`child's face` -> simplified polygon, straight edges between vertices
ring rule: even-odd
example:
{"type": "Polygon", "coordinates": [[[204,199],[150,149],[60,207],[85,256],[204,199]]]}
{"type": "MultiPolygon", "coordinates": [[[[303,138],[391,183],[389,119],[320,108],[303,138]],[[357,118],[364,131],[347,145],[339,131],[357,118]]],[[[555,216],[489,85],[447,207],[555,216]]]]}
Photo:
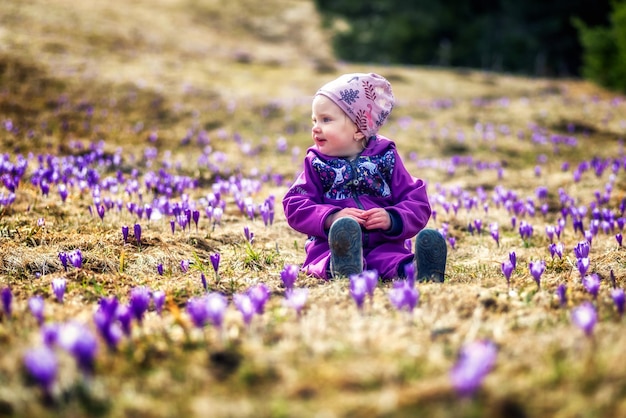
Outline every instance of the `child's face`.
{"type": "Polygon", "coordinates": [[[323,95],[318,95],[313,99],[312,106],[312,137],[318,150],[327,156],[338,157],[353,157],[359,154],[363,149],[363,141],[364,135],[358,131],[357,127],[343,111],[343,110],[332,101],[323,95]]]}

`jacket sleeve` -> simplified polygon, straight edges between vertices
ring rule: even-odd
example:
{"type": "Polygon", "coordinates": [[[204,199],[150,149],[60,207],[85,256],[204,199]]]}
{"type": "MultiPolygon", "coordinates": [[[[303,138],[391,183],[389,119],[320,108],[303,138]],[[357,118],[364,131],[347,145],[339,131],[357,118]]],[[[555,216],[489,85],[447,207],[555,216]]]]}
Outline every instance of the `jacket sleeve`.
{"type": "Polygon", "coordinates": [[[309,157],[307,158],[304,165],[304,170],[289,189],[284,197],[282,202],[285,215],[288,223],[293,229],[309,236],[326,237],[328,232],[324,227],[324,223],[327,216],[339,210],[337,207],[322,203],[323,190],[320,182],[312,168],[309,157]]]}
{"type": "Polygon", "coordinates": [[[390,186],[393,197],[394,204],[384,209],[386,209],[402,221],[402,227],[399,235],[393,235],[393,238],[408,239],[413,237],[427,225],[431,215],[431,208],[426,189],[426,183],[422,180],[414,177],[408,172],[396,150],[394,150],[396,162],[393,172],[390,186]]]}

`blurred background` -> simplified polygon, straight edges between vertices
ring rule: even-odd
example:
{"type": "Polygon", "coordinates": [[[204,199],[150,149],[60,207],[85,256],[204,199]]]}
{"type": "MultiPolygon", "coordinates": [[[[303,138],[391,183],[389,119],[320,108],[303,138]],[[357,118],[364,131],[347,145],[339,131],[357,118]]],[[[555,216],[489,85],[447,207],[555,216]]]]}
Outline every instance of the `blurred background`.
{"type": "Polygon", "coordinates": [[[519,1],[514,0],[314,0],[323,18],[324,27],[331,32],[334,50],[339,58],[349,61],[461,67],[545,77],[561,77],[582,76],[587,77],[605,86],[626,90],[626,1],[588,0],[519,1]]]}

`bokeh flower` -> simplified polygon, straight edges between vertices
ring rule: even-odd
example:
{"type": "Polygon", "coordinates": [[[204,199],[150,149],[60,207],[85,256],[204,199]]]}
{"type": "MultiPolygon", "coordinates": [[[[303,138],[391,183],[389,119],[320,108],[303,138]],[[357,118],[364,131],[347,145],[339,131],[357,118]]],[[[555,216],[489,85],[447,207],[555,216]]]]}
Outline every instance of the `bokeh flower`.
{"type": "Polygon", "coordinates": [[[152,298],[155,310],[158,315],[161,315],[165,303],[166,297],[166,293],[161,290],[157,290],[152,292],[152,298]]]}
{"type": "Polygon", "coordinates": [[[0,297],[2,302],[3,310],[6,316],[10,318],[12,315],[12,305],[13,295],[11,289],[8,287],[4,287],[0,293],[0,297]]]}
{"type": "Polygon", "coordinates": [[[207,311],[207,316],[209,321],[217,328],[221,329],[228,304],[228,299],[220,293],[216,292],[212,292],[205,296],[207,311]]]}
{"type": "Polygon", "coordinates": [[[584,287],[593,297],[595,299],[597,298],[601,283],[599,275],[595,273],[591,274],[583,277],[582,282],[584,287]]]}
{"type": "Polygon", "coordinates": [[[58,369],[58,361],[54,351],[46,346],[42,346],[37,348],[29,349],[25,354],[23,360],[25,368],[28,373],[45,392],[49,393],[57,377],[58,369]]]}
{"type": "Polygon", "coordinates": [[[39,325],[42,325],[44,321],[44,300],[41,296],[37,295],[29,298],[28,301],[28,306],[32,315],[35,317],[39,325]]]}
{"type": "Polygon", "coordinates": [[[268,287],[264,283],[259,283],[249,288],[246,292],[250,298],[255,310],[255,313],[260,315],[264,312],[264,308],[267,301],[269,300],[270,294],[268,287]]]}
{"type": "Polygon", "coordinates": [[[611,296],[618,313],[621,316],[619,317],[623,316],[624,312],[626,299],[624,290],[621,288],[615,288],[611,290],[611,296]]]}
{"type": "Polygon", "coordinates": [[[567,288],[566,284],[562,283],[557,287],[556,292],[555,292],[559,301],[560,306],[563,308],[567,306],[567,288]]]}
{"type": "Polygon", "coordinates": [[[362,310],[364,301],[368,293],[368,285],[366,279],[363,275],[359,274],[355,274],[350,276],[349,281],[350,279],[350,293],[357,306],[358,310],[362,310]]]}
{"type": "Polygon", "coordinates": [[[62,304],[64,300],[64,296],[66,291],[66,279],[62,278],[56,278],[52,280],[51,285],[52,289],[57,301],[62,304]]]}
{"type": "Polygon", "coordinates": [[[299,265],[289,264],[284,266],[283,270],[280,273],[280,277],[284,287],[287,289],[293,289],[296,280],[298,276],[299,270],[299,265]]]}
{"type": "Polygon", "coordinates": [[[507,282],[507,286],[511,287],[510,286],[510,279],[514,268],[513,264],[509,261],[506,261],[501,264],[501,270],[507,282]]]}
{"type": "Polygon", "coordinates": [[[97,339],[87,327],[81,324],[74,322],[70,322],[62,325],[59,331],[58,344],[69,353],[73,356],[79,368],[85,373],[91,373],[94,368],[96,355],[98,350],[97,339]]]}
{"type": "Polygon", "coordinates": [[[450,372],[450,378],[453,386],[459,395],[463,397],[472,396],[480,387],[484,379],[493,368],[497,358],[497,348],[492,342],[485,340],[471,343],[462,347],[457,360],[450,372]]]}
{"type": "Polygon", "coordinates": [[[134,318],[141,324],[145,313],[148,309],[150,304],[151,297],[149,288],[145,286],[137,286],[130,290],[129,306],[134,318]]]}
{"type": "Polygon", "coordinates": [[[250,297],[247,293],[238,293],[233,296],[233,301],[235,306],[241,314],[245,324],[248,326],[250,324],[253,317],[256,311],[256,309],[250,297]]]}
{"type": "Polygon", "coordinates": [[[571,318],[575,325],[579,327],[587,336],[591,336],[597,321],[597,313],[594,307],[590,302],[586,301],[581,304],[573,309],[571,313],[571,318]]]}
{"type": "Polygon", "coordinates": [[[541,286],[541,277],[545,270],[546,266],[545,261],[543,260],[539,260],[537,261],[533,261],[529,263],[529,266],[530,272],[538,287],[539,289],[541,286]]]}
{"type": "Polygon", "coordinates": [[[404,310],[411,314],[418,303],[420,294],[418,289],[413,286],[408,280],[400,280],[393,283],[393,285],[388,294],[389,299],[396,309],[400,311],[404,310]]]}
{"type": "Polygon", "coordinates": [[[289,307],[295,310],[298,317],[301,317],[301,312],[305,305],[308,297],[308,289],[304,288],[289,288],[285,293],[284,305],[289,307]]]}

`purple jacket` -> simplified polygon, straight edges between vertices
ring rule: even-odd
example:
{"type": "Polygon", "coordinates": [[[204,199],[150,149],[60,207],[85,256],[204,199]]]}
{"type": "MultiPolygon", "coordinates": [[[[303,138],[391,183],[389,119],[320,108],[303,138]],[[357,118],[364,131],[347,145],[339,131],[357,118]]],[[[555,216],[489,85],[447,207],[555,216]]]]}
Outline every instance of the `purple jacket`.
{"type": "Polygon", "coordinates": [[[314,148],[309,148],[304,163],[304,169],[283,198],[284,213],[290,226],[309,237],[306,247],[306,258],[302,268],[316,277],[326,278],[330,253],[328,242],[328,229],[324,228],[326,217],[346,207],[358,207],[365,210],[375,207],[385,208],[391,216],[392,226],[389,231],[363,229],[363,249],[366,269],[376,269],[383,278],[398,277],[398,266],[412,260],[412,251],[405,246],[405,240],[413,237],[426,226],[431,214],[431,210],[424,182],[411,176],[404,166],[393,141],[379,135],[374,139],[370,139],[367,148],[353,161],[324,155],[314,148]]]}

